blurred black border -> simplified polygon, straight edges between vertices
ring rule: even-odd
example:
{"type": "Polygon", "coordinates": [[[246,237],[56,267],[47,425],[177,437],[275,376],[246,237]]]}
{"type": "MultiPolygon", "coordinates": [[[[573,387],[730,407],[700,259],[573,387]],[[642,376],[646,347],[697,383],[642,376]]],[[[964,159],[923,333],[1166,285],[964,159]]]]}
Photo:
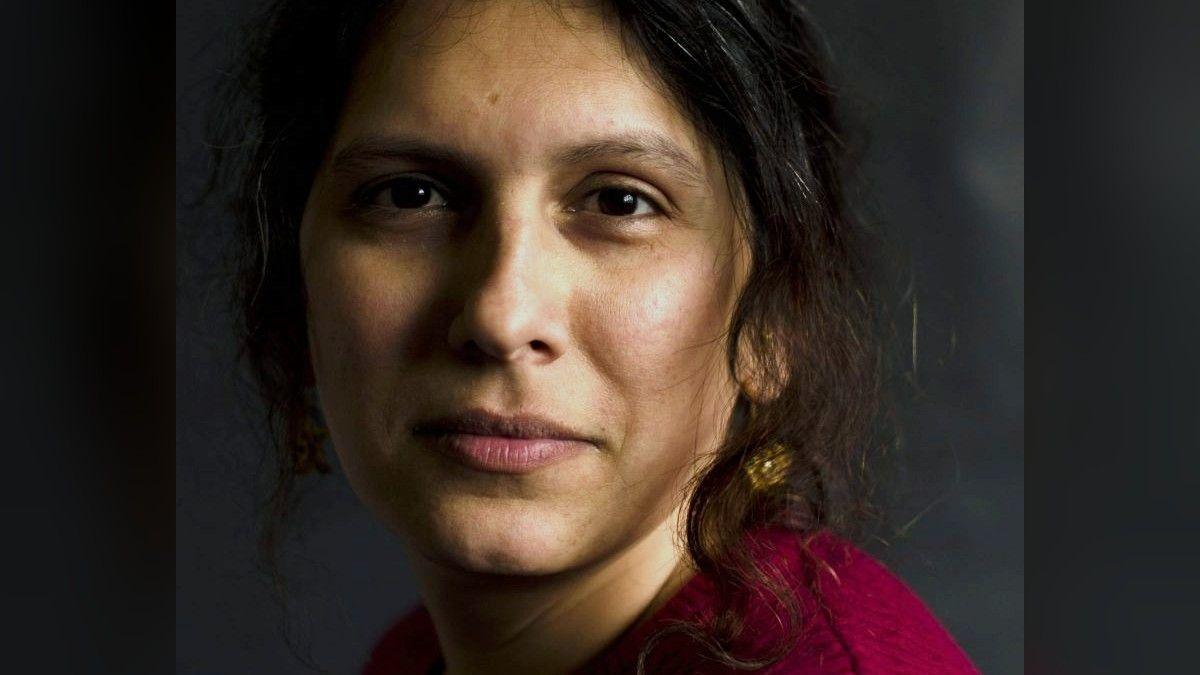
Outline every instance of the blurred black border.
{"type": "Polygon", "coordinates": [[[173,660],[173,517],[171,317],[174,250],[173,78],[169,67],[173,41],[165,4],[49,2],[4,3],[0,16],[5,132],[0,184],[5,225],[0,254],[0,313],[4,318],[2,358],[5,486],[0,503],[7,528],[2,567],[6,672],[167,672],[173,660]]]}
{"type": "Polygon", "coordinates": [[[1026,551],[1027,673],[1188,672],[1194,669],[1193,644],[1183,636],[1196,604],[1197,370],[1200,211],[1195,183],[1200,176],[1200,41],[1196,37],[1200,5],[1180,2],[1030,3],[1027,64],[1027,322],[1026,551]]]}

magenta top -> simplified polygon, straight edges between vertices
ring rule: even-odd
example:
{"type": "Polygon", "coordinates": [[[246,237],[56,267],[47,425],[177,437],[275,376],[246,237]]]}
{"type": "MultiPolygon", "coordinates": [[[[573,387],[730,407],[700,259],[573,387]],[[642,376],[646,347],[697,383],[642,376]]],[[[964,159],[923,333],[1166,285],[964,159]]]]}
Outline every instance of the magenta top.
{"type": "MultiPolygon", "coordinates": [[[[847,542],[827,532],[802,534],[780,528],[767,528],[750,536],[756,557],[780,570],[798,598],[802,627],[794,647],[776,664],[756,672],[793,675],[838,674],[978,674],[978,670],[926,607],[906,585],[874,559],[847,542]]],[[[702,619],[713,611],[714,597],[712,581],[700,573],[692,577],[652,618],[626,631],[579,672],[588,674],[636,672],[637,658],[648,637],[671,621],[702,619]]],[[[391,627],[375,647],[362,675],[428,674],[441,672],[441,656],[434,627],[427,611],[419,606],[391,627]]],[[[692,639],[675,632],[658,641],[647,657],[645,673],[745,673],[717,666],[692,639]]],[[[747,616],[747,629],[731,651],[740,656],[768,648],[782,634],[781,624],[767,602],[754,602],[747,616]]]]}

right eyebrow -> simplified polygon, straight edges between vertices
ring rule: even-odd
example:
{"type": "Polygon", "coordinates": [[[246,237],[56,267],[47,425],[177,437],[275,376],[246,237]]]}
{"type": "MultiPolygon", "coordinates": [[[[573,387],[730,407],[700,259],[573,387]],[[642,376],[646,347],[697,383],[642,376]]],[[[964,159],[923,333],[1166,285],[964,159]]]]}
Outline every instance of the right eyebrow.
{"type": "Polygon", "coordinates": [[[332,173],[351,173],[357,170],[374,167],[380,164],[416,160],[461,168],[466,168],[472,164],[471,159],[463,155],[449,146],[412,138],[388,136],[372,136],[353,141],[335,154],[330,164],[332,173]]]}

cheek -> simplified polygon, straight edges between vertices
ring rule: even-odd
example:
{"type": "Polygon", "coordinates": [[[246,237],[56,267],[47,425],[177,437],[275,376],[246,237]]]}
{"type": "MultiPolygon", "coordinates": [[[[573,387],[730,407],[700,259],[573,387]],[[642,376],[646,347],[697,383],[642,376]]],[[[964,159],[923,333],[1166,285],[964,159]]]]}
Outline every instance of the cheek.
{"type": "Polygon", "coordinates": [[[593,307],[577,309],[576,315],[596,320],[584,333],[590,335],[592,356],[625,403],[627,419],[626,443],[637,451],[624,453],[629,462],[653,456],[662,463],[664,453],[682,462],[694,456],[699,446],[711,446],[723,428],[723,400],[733,396],[724,364],[724,335],[728,322],[729,306],[723,278],[714,275],[711,263],[707,264],[697,257],[643,266],[638,274],[604,285],[587,300],[593,307]]]}
{"type": "Polygon", "coordinates": [[[341,246],[330,241],[317,244],[305,262],[305,278],[308,295],[311,350],[318,389],[336,447],[364,447],[363,438],[345,438],[346,434],[375,433],[386,430],[389,413],[396,403],[391,385],[420,345],[419,320],[427,294],[424,280],[431,277],[413,265],[401,265],[364,247],[341,246]]]}
{"type": "Polygon", "coordinates": [[[710,267],[693,258],[644,266],[645,271],[605,288],[606,305],[611,308],[608,312],[600,311],[605,329],[596,332],[605,336],[605,351],[622,362],[621,370],[634,380],[657,381],[657,390],[672,382],[670,375],[682,376],[698,367],[714,354],[720,353],[722,346],[718,338],[726,328],[727,310],[710,267]]]}

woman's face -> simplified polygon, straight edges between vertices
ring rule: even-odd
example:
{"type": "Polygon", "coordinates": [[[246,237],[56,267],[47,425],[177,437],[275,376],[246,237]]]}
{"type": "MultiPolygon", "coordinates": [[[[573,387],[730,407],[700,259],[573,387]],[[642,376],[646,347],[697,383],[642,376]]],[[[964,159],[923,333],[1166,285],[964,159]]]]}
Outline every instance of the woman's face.
{"type": "Polygon", "coordinates": [[[359,63],[342,116],[307,202],[301,230],[301,254],[307,292],[312,359],[322,406],[342,465],[361,500],[422,555],[438,563],[475,572],[539,575],[579,567],[612,553],[659,525],[676,509],[699,458],[720,443],[737,393],[724,362],[724,333],[747,266],[723,174],[711,149],[649,75],[623,53],[617,35],[597,10],[550,10],[545,2],[506,2],[403,9],[389,19],[359,63]],[[482,464],[460,453],[476,436],[419,433],[424,422],[471,410],[504,416],[535,415],[571,429],[582,440],[548,445],[566,453],[547,463],[523,465],[524,454],[493,448],[482,464]]]}

